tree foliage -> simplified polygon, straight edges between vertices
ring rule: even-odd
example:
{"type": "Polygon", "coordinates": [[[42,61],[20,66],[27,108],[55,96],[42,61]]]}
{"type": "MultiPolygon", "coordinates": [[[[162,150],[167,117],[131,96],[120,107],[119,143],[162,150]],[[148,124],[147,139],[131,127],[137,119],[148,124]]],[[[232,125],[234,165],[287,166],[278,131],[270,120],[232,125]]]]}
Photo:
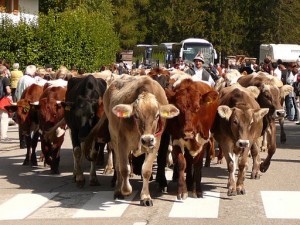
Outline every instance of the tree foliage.
{"type": "Polygon", "coordinates": [[[115,54],[122,50],[132,49],[137,44],[158,44],[162,42],[177,42],[190,37],[204,38],[213,43],[217,51],[224,59],[227,55],[244,54],[249,56],[258,57],[259,45],[263,43],[287,43],[300,44],[300,0],[263,0],[257,1],[243,0],[204,0],[200,1],[190,0],[164,0],[160,1],[150,0],[40,0],[40,17],[38,25],[22,22],[17,25],[7,21],[1,21],[0,41],[1,45],[0,56],[12,61],[18,61],[25,65],[32,62],[42,65],[46,63],[52,63],[57,66],[64,64],[68,66],[72,64],[92,69],[98,68],[100,65],[112,63],[115,59],[115,54]]]}

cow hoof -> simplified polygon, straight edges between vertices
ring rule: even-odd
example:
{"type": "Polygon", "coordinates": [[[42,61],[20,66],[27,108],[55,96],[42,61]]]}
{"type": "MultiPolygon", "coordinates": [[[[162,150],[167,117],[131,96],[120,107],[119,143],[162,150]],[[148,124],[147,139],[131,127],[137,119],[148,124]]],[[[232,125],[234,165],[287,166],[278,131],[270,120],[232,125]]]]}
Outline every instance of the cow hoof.
{"type": "Polygon", "coordinates": [[[227,195],[228,196],[236,196],[237,195],[237,191],[232,190],[228,190],[227,195]]]}
{"type": "Polygon", "coordinates": [[[210,167],[210,162],[206,161],[205,163],[205,167],[210,167]]]}
{"type": "Polygon", "coordinates": [[[140,200],[140,204],[141,206],[145,206],[149,207],[153,206],[153,201],[152,200],[147,198],[147,199],[140,200]]]}
{"type": "Polygon", "coordinates": [[[251,179],[254,179],[259,180],[260,178],[260,174],[254,173],[252,174],[251,175],[251,179]]]}
{"type": "Polygon", "coordinates": [[[266,166],[263,162],[261,165],[260,163],[260,170],[263,174],[264,173],[268,170],[270,163],[266,164],[266,166]]]}
{"type": "Polygon", "coordinates": [[[177,200],[186,200],[188,196],[188,195],[187,191],[186,193],[178,194],[177,196],[177,200]]]}
{"type": "Polygon", "coordinates": [[[117,200],[117,199],[122,200],[124,200],[124,196],[123,195],[119,193],[115,193],[114,195],[114,199],[117,200]]]}
{"type": "Polygon", "coordinates": [[[160,187],[160,189],[161,193],[166,194],[168,193],[167,187],[160,187]]]}
{"type": "Polygon", "coordinates": [[[31,166],[34,166],[32,167],[38,166],[38,165],[37,161],[33,161],[35,162],[31,162],[31,166]]]}
{"type": "Polygon", "coordinates": [[[237,195],[245,195],[246,193],[245,189],[243,188],[241,189],[237,189],[237,195]]]}
{"type": "Polygon", "coordinates": [[[25,159],[22,165],[29,165],[29,160],[27,160],[25,159]]]}
{"type": "Polygon", "coordinates": [[[203,198],[203,192],[202,191],[200,192],[196,192],[196,197],[199,198],[203,198]]]}
{"type": "Polygon", "coordinates": [[[83,188],[85,183],[85,180],[80,180],[82,181],[76,181],[77,187],[79,188],[83,188]]]}
{"type": "Polygon", "coordinates": [[[92,186],[100,186],[100,184],[98,180],[96,179],[94,180],[90,180],[90,181],[89,185],[92,186]]]}
{"type": "Polygon", "coordinates": [[[51,169],[51,174],[60,174],[59,170],[57,169],[51,169]]]}

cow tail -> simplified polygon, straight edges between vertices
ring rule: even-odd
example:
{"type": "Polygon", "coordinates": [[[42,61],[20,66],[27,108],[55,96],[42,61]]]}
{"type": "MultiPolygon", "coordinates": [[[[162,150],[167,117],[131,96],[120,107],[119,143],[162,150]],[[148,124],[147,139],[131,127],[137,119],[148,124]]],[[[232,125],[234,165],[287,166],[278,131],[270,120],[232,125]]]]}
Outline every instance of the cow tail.
{"type": "Polygon", "coordinates": [[[95,149],[94,148],[96,142],[99,136],[101,139],[101,130],[103,126],[105,126],[107,118],[105,114],[103,114],[103,115],[97,123],[92,129],[89,133],[87,137],[85,139],[83,146],[83,152],[87,160],[92,161],[94,161],[96,156],[96,154],[91,154],[92,149],[94,153],[95,149]]]}

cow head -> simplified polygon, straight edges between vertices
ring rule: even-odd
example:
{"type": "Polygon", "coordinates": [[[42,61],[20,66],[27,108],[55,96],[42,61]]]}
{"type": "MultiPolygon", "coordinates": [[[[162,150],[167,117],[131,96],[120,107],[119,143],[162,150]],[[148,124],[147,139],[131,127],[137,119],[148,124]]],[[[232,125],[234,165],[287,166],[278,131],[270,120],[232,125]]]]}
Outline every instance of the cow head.
{"type": "Polygon", "coordinates": [[[159,104],[156,98],[152,93],[144,92],[139,95],[136,101],[131,104],[120,104],[113,107],[112,111],[117,117],[122,118],[126,118],[133,117],[137,127],[138,131],[141,135],[140,140],[142,145],[147,148],[153,148],[156,144],[156,137],[162,134],[165,124],[163,118],[169,119],[174,117],[179,114],[179,110],[175,106],[170,104],[164,105],[159,104]]]}
{"type": "Polygon", "coordinates": [[[87,97],[86,97],[79,95],[75,102],[64,102],[62,101],[61,103],[64,109],[64,113],[67,114],[73,114],[72,118],[75,118],[76,122],[76,125],[79,131],[79,137],[83,138],[87,137],[86,136],[97,122],[100,119],[97,115],[99,107],[99,99],[95,99],[87,97]]]}
{"type": "Polygon", "coordinates": [[[180,115],[176,119],[178,126],[178,134],[185,139],[195,139],[198,133],[203,138],[207,140],[209,137],[209,130],[211,127],[215,117],[217,109],[218,101],[218,96],[217,92],[212,90],[209,86],[201,82],[195,82],[191,80],[187,79],[181,82],[174,90],[170,90],[166,89],[166,92],[169,102],[174,104],[180,111],[180,115]],[[201,91],[201,85],[208,87],[207,91],[201,91]]]}
{"type": "Polygon", "coordinates": [[[4,107],[10,112],[14,112],[16,113],[17,121],[20,127],[22,127],[23,132],[29,132],[29,130],[36,130],[38,129],[31,126],[37,126],[38,123],[37,118],[37,112],[33,106],[31,101],[26,99],[22,99],[17,102],[17,103],[10,106],[4,107]]]}
{"type": "Polygon", "coordinates": [[[259,86],[260,92],[260,93],[257,99],[258,102],[260,106],[265,108],[269,108],[269,114],[273,117],[277,119],[277,118],[281,118],[284,117],[285,111],[284,111],[281,99],[282,99],[281,88],[282,90],[286,89],[284,87],[280,88],[279,89],[276,85],[268,84],[261,84],[260,88],[259,86]]]}
{"type": "Polygon", "coordinates": [[[262,118],[267,114],[269,110],[268,108],[254,109],[249,109],[243,110],[235,107],[231,108],[225,105],[218,106],[218,113],[220,117],[224,119],[229,123],[230,131],[235,142],[236,147],[243,148],[247,148],[251,146],[253,142],[254,138],[258,138],[260,136],[262,128],[262,118]]]}
{"type": "Polygon", "coordinates": [[[54,98],[46,98],[48,97],[38,100],[40,101],[36,103],[39,104],[34,107],[37,107],[39,110],[39,117],[40,121],[43,121],[40,124],[42,129],[46,130],[50,128],[64,117],[64,109],[61,103],[61,101],[59,101],[54,98]]]}

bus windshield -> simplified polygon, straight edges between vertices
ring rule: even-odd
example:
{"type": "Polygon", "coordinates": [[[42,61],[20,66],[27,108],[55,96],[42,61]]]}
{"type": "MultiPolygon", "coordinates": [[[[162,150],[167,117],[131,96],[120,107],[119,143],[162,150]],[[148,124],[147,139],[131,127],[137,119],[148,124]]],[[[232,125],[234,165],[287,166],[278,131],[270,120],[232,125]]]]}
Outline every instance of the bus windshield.
{"type": "Polygon", "coordinates": [[[211,62],[213,49],[210,43],[184,43],[183,48],[183,59],[187,61],[193,61],[194,58],[200,51],[203,55],[204,59],[207,64],[211,62]]]}

